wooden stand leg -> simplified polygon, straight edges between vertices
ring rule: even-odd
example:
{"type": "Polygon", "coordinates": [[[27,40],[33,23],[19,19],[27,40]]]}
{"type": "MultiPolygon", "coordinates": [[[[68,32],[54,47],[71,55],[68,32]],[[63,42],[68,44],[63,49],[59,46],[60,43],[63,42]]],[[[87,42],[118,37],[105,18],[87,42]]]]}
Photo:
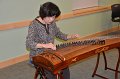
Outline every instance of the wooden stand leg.
{"type": "MultiPolygon", "coordinates": [[[[40,75],[40,78],[38,79],[47,79],[46,74],[45,76],[44,69],[41,67],[36,67],[36,71],[35,74],[34,79],[37,79],[38,75],[40,75]]],[[[54,74],[56,75],[56,79],[64,79],[61,73],[56,73],[58,74],[54,74]]]]}
{"type": "Polygon", "coordinates": [[[101,53],[98,53],[97,58],[97,60],[95,68],[93,73],[92,76],[93,78],[96,74],[96,72],[99,64],[100,54],[101,53]]]}
{"type": "MultiPolygon", "coordinates": [[[[107,78],[96,73],[96,72],[98,68],[100,56],[100,53],[98,53],[96,65],[94,71],[92,75],[92,77],[96,76],[100,77],[104,79],[109,79],[107,78]]],[[[105,64],[105,68],[107,65],[107,61],[105,60],[106,66],[105,64]]]]}
{"type": "MultiPolygon", "coordinates": [[[[110,70],[115,71],[115,79],[118,79],[118,73],[120,73],[120,71],[117,69],[119,69],[120,59],[120,47],[116,48],[118,49],[119,55],[116,67],[116,69],[114,69],[107,67],[107,61],[106,57],[105,52],[102,52],[103,54],[105,65],[105,70],[109,69],[110,70]]],[[[107,78],[102,76],[96,73],[99,63],[100,55],[100,53],[98,53],[96,65],[94,71],[92,75],[93,78],[95,75],[104,79],[109,79],[107,78]]]]}
{"type": "Polygon", "coordinates": [[[34,79],[37,79],[38,75],[40,75],[40,78],[38,79],[47,79],[44,72],[44,69],[40,67],[37,67],[36,70],[35,74],[34,79]]]}
{"type": "Polygon", "coordinates": [[[34,79],[37,79],[39,73],[38,72],[39,68],[37,66],[35,73],[34,79]]]}
{"type": "Polygon", "coordinates": [[[105,65],[105,70],[109,69],[108,68],[107,65],[107,61],[106,56],[104,51],[103,54],[105,65]]]}
{"type": "Polygon", "coordinates": [[[116,69],[114,69],[107,67],[107,62],[106,57],[104,51],[103,54],[105,62],[105,70],[109,69],[110,70],[115,71],[115,79],[118,79],[118,73],[120,73],[120,71],[118,71],[119,66],[120,62],[120,48],[118,48],[119,55],[116,67],[116,69]]]}
{"type": "Polygon", "coordinates": [[[118,72],[120,73],[120,70],[119,72],[118,70],[120,62],[120,46],[118,49],[119,54],[118,61],[116,67],[115,75],[115,79],[118,79],[118,72]]]}

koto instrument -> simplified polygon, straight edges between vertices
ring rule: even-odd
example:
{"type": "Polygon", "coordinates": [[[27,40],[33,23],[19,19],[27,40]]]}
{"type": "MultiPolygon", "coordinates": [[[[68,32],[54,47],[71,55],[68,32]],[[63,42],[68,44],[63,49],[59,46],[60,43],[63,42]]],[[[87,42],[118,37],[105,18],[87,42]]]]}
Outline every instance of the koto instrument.
{"type": "Polygon", "coordinates": [[[44,53],[39,54],[33,57],[33,61],[34,65],[42,67],[50,71],[55,74],[62,69],[63,69],[76,62],[89,57],[96,54],[101,53],[99,52],[110,50],[110,49],[120,47],[120,36],[116,36],[113,35],[109,36],[105,36],[97,37],[93,39],[87,39],[80,41],[79,40],[77,41],[65,43],[57,45],[56,44],[57,50],[53,51],[54,50],[48,50],[44,51],[44,53]]]}

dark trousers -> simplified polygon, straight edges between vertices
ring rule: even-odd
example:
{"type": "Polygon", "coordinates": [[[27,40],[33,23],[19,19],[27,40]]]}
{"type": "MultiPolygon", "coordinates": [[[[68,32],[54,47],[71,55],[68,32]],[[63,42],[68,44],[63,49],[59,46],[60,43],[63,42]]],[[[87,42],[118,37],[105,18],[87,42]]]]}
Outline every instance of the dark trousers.
{"type": "MultiPolygon", "coordinates": [[[[62,73],[61,73],[63,77],[63,79],[70,79],[70,72],[68,67],[66,68],[61,70],[62,73]]],[[[49,71],[46,70],[44,71],[47,78],[48,79],[56,79],[56,76],[49,71]]]]}

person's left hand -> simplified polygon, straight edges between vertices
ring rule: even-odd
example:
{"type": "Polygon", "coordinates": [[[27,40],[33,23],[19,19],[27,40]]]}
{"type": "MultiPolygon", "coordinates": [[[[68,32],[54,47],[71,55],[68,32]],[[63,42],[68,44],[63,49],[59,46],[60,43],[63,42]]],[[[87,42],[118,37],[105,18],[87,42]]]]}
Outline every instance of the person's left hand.
{"type": "Polygon", "coordinates": [[[72,35],[68,35],[67,38],[70,39],[79,38],[81,36],[78,34],[70,34],[72,35]]]}

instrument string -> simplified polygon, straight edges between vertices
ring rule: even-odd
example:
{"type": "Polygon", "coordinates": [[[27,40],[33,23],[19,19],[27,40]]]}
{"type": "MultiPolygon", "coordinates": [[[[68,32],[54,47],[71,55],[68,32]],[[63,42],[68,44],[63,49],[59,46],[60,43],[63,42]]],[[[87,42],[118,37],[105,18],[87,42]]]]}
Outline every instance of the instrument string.
{"type": "Polygon", "coordinates": [[[64,43],[56,45],[57,50],[58,49],[63,48],[70,46],[77,46],[90,45],[104,45],[105,44],[105,40],[110,39],[116,38],[120,38],[120,35],[108,35],[110,36],[107,35],[105,36],[103,36],[92,38],[82,40],[78,40],[64,43]]]}

